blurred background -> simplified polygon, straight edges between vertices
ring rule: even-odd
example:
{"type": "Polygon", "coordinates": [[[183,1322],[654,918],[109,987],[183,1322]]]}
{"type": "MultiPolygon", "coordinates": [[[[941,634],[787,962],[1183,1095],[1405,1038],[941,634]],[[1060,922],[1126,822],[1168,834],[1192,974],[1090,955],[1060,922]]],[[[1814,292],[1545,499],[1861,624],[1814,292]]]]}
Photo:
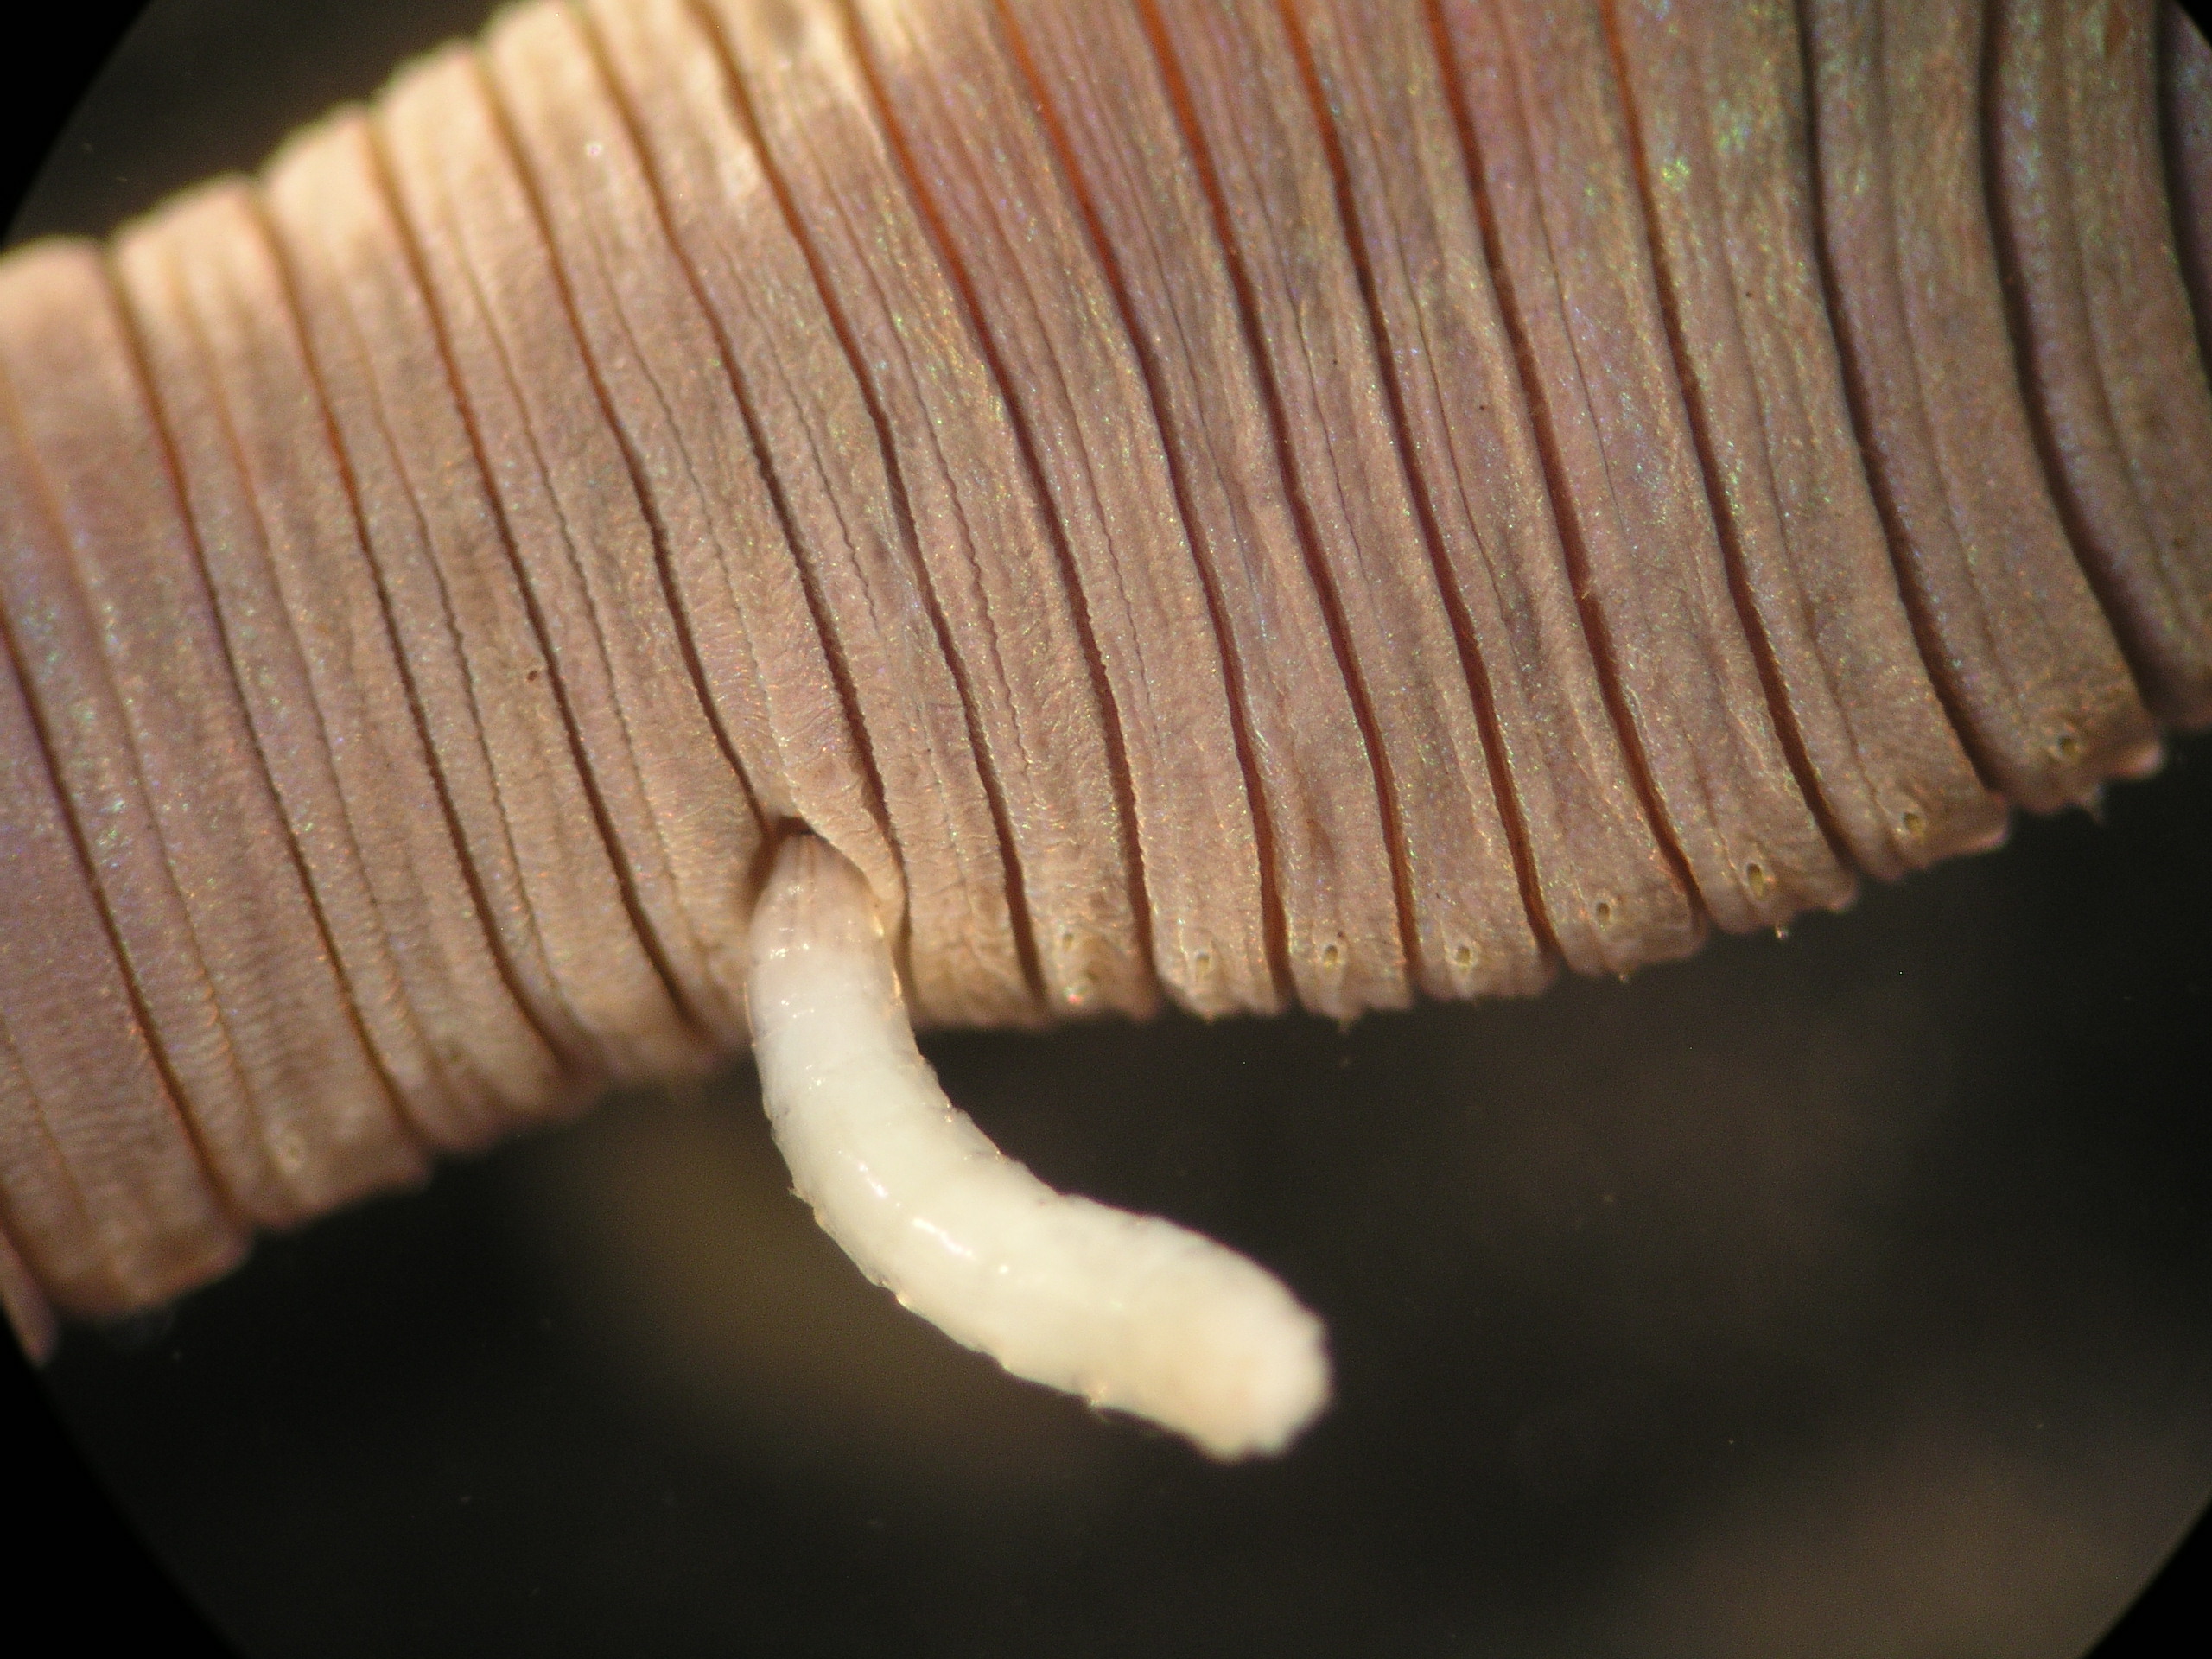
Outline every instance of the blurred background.
{"type": "MultiPolygon", "coordinates": [[[[1219,1468],[1166,1438],[1018,1382],[909,1319],[849,1268],[785,1190],[747,1066],[683,1095],[633,1097],[261,1249],[245,1270],[156,1319],[69,1336],[47,1376],[54,1402],[123,1510],[193,1599],[245,1655],[1078,1655],[2076,1656],[2091,1645],[2212,1494],[2212,748],[2197,744],[2103,811],[2021,824],[2009,849],[1866,894],[1857,907],[1620,983],[1569,982],[1533,1003],[1427,1008],[1343,1029],[1305,1019],[938,1038],[926,1046],[950,1092],[1004,1147],[1054,1184],[1196,1225],[1266,1262],[1328,1321],[1338,1373],[1336,1408],[1280,1463],[1219,1468]]],[[[486,12],[435,0],[158,0],[84,105],[19,215],[15,235],[105,230],[181,184],[263,156],[285,130],[486,12]]]]}

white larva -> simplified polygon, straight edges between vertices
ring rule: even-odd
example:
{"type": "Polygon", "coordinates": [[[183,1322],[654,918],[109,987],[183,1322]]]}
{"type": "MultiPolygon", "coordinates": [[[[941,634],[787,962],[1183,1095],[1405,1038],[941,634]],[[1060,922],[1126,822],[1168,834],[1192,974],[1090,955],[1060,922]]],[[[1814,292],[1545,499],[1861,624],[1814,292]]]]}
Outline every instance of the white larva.
{"type": "Polygon", "coordinates": [[[1281,1452],[1327,1404],[1331,1382],[1322,1325],[1274,1277],[1243,1255],[1176,1224],[1056,1192],[999,1150],[946,1096],[916,1047],[874,903],[859,872],[819,839],[802,833],[781,846],[753,923],[750,1008],[766,1113],[799,1196],[863,1273],[955,1339],[994,1358],[1012,1373],[1160,1423],[1220,1459],[1281,1452]]]}

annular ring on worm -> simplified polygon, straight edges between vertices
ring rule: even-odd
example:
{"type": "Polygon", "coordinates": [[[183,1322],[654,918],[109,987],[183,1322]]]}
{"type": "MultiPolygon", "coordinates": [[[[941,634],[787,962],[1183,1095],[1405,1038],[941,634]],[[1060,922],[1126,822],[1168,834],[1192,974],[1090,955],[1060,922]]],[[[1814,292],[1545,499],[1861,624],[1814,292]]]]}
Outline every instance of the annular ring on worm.
{"type": "Polygon", "coordinates": [[[836,846],[898,919],[900,976],[925,1022],[1018,1025],[1099,1013],[1362,1010],[1540,988],[1554,968],[1623,972],[2001,838],[2006,803],[2049,810],[2157,764],[2160,733],[2212,720],[2212,66],[2178,11],[2151,4],[1213,3],[584,0],[525,6],[295,138],[257,175],[194,190],[105,244],[40,244],[0,265],[0,1271],[20,1325],[153,1305],[222,1270],[248,1243],[632,1080],[695,1071],[747,1042],[743,933],[767,855],[792,826],[836,846]]]}

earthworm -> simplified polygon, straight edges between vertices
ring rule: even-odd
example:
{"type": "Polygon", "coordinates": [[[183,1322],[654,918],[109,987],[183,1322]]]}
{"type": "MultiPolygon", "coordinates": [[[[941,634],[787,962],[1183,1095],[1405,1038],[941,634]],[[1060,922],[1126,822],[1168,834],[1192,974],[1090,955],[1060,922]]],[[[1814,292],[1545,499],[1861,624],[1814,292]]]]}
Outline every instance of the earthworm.
{"type": "Polygon", "coordinates": [[[226,1268],[249,1243],[628,1082],[695,1071],[747,1044],[746,930],[773,849],[804,830],[865,877],[923,1023],[1003,1025],[1149,1011],[1358,1013],[1653,963],[2001,838],[2008,804],[2050,811],[2157,765],[2160,736],[2212,720],[2212,406],[2202,365],[2212,262],[2212,67],[2171,5],[1576,4],[592,0],[525,7],[295,139],[255,178],[217,181],[99,245],[45,244],[0,268],[1,755],[10,862],[0,951],[0,1274],[20,1334],[159,1303],[226,1268]]]}

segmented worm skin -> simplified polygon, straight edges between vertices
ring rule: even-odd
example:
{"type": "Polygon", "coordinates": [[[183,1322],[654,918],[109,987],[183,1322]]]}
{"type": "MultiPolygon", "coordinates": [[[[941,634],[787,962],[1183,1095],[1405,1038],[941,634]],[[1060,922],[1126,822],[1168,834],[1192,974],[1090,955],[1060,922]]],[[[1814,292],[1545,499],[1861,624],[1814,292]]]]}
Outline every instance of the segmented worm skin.
{"type": "Polygon", "coordinates": [[[289,1226],[629,1081],[698,1070],[746,1043],[745,934],[764,861],[785,827],[809,828],[867,875],[923,1021],[1006,1025],[1102,1013],[1361,1010],[1541,988],[1555,965],[1617,973],[1692,950],[1707,925],[1752,930],[2003,836],[2007,803],[2050,810],[2157,764],[2160,731],[2212,724],[2212,54],[2171,5],[1848,0],[539,0],[296,137],[256,177],[213,181],[100,245],[40,244],[0,268],[0,1290],[35,1346],[45,1311],[105,1316],[166,1300],[233,1263],[256,1229],[289,1226]]]}

